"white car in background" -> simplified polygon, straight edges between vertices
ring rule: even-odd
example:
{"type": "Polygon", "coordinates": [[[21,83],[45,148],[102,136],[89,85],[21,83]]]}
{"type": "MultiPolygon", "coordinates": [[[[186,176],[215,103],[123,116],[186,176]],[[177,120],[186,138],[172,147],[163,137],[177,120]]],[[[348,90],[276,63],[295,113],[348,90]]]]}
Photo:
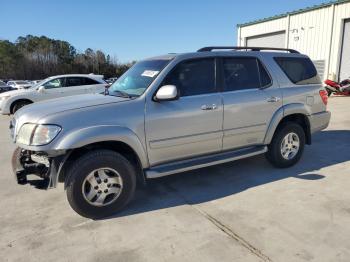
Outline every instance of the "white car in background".
{"type": "Polygon", "coordinates": [[[68,96],[91,93],[99,93],[104,92],[107,84],[103,79],[103,75],[83,74],[72,74],[70,75],[62,75],[50,77],[27,89],[15,90],[0,94],[0,113],[6,115],[14,114],[17,110],[26,105],[36,102],[51,99],[68,96]]]}
{"type": "Polygon", "coordinates": [[[7,84],[8,85],[15,89],[26,89],[31,87],[33,85],[30,82],[22,80],[10,80],[12,81],[8,81],[7,84]]]}

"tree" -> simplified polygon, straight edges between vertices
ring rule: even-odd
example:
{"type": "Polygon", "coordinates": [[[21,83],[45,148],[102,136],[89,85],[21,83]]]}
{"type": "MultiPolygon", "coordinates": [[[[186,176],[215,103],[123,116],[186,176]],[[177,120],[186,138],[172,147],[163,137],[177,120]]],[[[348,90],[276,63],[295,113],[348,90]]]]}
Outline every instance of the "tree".
{"type": "Polygon", "coordinates": [[[89,73],[102,74],[106,77],[118,76],[130,67],[133,63],[119,64],[116,58],[112,59],[110,55],[106,55],[102,50],[95,51],[91,48],[87,48],[84,53],[79,53],[69,42],[60,40],[52,39],[45,36],[39,36],[28,35],[18,37],[15,43],[5,40],[0,41],[0,78],[5,79],[42,79],[52,75],[72,73],[89,73]]]}

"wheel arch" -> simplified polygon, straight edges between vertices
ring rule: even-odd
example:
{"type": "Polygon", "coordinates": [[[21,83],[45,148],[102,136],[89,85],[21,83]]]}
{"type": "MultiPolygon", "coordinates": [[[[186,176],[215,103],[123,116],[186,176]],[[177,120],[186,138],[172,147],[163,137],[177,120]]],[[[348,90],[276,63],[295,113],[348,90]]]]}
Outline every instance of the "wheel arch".
{"type": "Polygon", "coordinates": [[[15,105],[16,104],[20,102],[28,102],[30,104],[35,102],[31,100],[26,98],[19,98],[11,102],[10,107],[10,113],[13,114],[13,109],[15,105]]]}
{"type": "Polygon", "coordinates": [[[70,179],[66,177],[67,170],[72,162],[87,153],[96,150],[109,150],[120,153],[122,155],[130,161],[132,165],[136,168],[137,177],[138,181],[142,184],[146,184],[146,181],[141,161],[139,157],[135,151],[131,146],[124,142],[120,141],[100,141],[102,142],[97,142],[85,145],[82,147],[73,149],[67,152],[67,156],[65,158],[61,163],[57,176],[58,182],[64,182],[70,179]]]}
{"type": "Polygon", "coordinates": [[[264,140],[264,144],[270,144],[275,133],[284,123],[288,121],[298,123],[303,129],[305,133],[306,144],[310,145],[312,143],[311,134],[311,130],[309,118],[310,113],[307,109],[304,104],[290,104],[280,108],[273,116],[264,140]]]}

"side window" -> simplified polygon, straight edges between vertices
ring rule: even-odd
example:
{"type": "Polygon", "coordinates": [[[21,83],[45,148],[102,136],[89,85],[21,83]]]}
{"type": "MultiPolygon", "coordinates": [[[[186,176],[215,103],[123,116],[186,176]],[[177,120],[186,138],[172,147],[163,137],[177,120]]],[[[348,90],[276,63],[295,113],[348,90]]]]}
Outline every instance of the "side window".
{"type": "Polygon", "coordinates": [[[271,79],[265,69],[262,65],[259,60],[253,57],[237,57],[233,58],[224,58],[223,61],[224,87],[224,91],[229,91],[251,89],[265,87],[271,84],[271,79]]]}
{"type": "Polygon", "coordinates": [[[321,82],[316,69],[312,62],[309,58],[301,57],[274,57],[275,60],[279,66],[287,76],[291,82],[298,85],[313,84],[320,84],[321,82]]]}
{"type": "Polygon", "coordinates": [[[101,84],[95,80],[94,80],[90,78],[85,78],[83,79],[84,81],[84,85],[92,85],[101,84]]]}
{"type": "Polygon", "coordinates": [[[66,86],[68,87],[79,86],[84,85],[84,78],[78,77],[70,77],[66,78],[66,86]]]}
{"type": "Polygon", "coordinates": [[[215,79],[215,59],[211,58],[207,59],[198,59],[186,61],[181,63],[172,71],[169,74],[164,80],[163,85],[175,85],[178,89],[181,97],[188,96],[199,95],[203,94],[212,93],[216,92],[215,79]]]}
{"type": "Polygon", "coordinates": [[[261,88],[270,86],[272,83],[271,77],[270,76],[263,65],[262,64],[258,59],[259,72],[260,76],[261,88]]]}
{"type": "Polygon", "coordinates": [[[64,86],[64,78],[56,78],[58,79],[54,79],[49,81],[44,84],[43,85],[45,89],[47,89],[60,88],[64,86]]]}

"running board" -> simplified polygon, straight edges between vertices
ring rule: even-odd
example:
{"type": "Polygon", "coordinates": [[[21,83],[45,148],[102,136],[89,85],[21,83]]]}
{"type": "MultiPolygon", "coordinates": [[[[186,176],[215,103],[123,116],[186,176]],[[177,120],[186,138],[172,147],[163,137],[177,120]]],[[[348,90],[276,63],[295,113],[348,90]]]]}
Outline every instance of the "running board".
{"type": "Polygon", "coordinates": [[[151,179],[165,176],[173,174],[187,171],[205,167],[220,164],[237,160],[244,158],[253,156],[261,154],[267,152],[267,146],[254,146],[256,147],[251,147],[232,151],[228,151],[199,157],[191,159],[183,160],[165,164],[158,165],[151,168],[145,171],[146,178],[151,179]]]}

